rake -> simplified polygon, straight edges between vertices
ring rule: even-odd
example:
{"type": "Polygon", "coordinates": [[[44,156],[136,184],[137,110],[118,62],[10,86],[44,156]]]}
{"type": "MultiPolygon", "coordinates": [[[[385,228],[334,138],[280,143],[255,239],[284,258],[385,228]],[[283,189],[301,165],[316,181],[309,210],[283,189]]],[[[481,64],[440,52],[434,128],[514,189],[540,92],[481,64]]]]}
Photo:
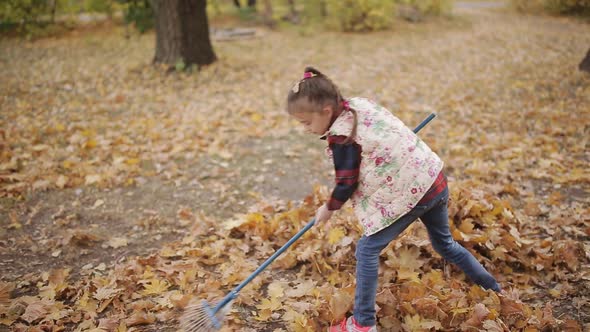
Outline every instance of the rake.
{"type": "MultiPolygon", "coordinates": [[[[180,325],[183,330],[187,332],[208,332],[221,329],[223,321],[226,315],[230,310],[233,302],[237,297],[242,289],[267,267],[315,224],[315,217],[285,244],[280,248],[259,267],[246,279],[225,296],[217,305],[212,306],[205,300],[195,303],[189,304],[186,308],[180,320],[180,325]]],[[[437,115],[433,112],[413,130],[416,134],[419,131],[437,115]]]]}

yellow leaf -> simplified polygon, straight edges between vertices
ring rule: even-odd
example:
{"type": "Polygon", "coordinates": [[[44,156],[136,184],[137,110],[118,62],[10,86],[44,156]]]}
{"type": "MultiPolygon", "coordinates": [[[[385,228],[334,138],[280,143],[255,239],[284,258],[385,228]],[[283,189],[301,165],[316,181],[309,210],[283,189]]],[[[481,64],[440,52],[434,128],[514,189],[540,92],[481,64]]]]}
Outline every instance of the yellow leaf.
{"type": "Polygon", "coordinates": [[[66,280],[70,274],[71,269],[67,268],[68,269],[59,269],[51,270],[51,271],[44,280],[49,281],[49,283],[51,283],[55,285],[56,290],[60,291],[66,288],[67,287],[66,280]]]}
{"type": "Polygon", "coordinates": [[[315,286],[314,282],[310,280],[307,280],[290,289],[288,289],[284,294],[288,297],[296,298],[308,295],[315,286]]]}
{"type": "Polygon", "coordinates": [[[85,184],[88,185],[94,184],[100,182],[101,180],[101,175],[97,174],[92,174],[94,175],[87,175],[85,178],[85,184]]]}
{"type": "Polygon", "coordinates": [[[473,230],[474,226],[472,222],[472,219],[467,218],[462,220],[460,226],[458,227],[463,233],[467,234],[471,234],[473,230]]]}
{"type": "Polygon", "coordinates": [[[66,160],[62,162],[62,167],[66,169],[71,169],[73,166],[73,162],[68,160],[66,160]]]}
{"type": "Polygon", "coordinates": [[[403,269],[409,272],[415,271],[415,270],[420,268],[424,264],[423,260],[419,259],[420,255],[420,249],[415,246],[404,246],[397,250],[396,255],[398,257],[388,259],[386,264],[395,268],[403,269]]]}
{"type": "Polygon", "coordinates": [[[239,215],[234,218],[223,222],[223,226],[226,230],[230,230],[238,227],[247,222],[247,217],[246,219],[244,215],[239,215]]]}
{"type": "Polygon", "coordinates": [[[49,285],[41,287],[39,290],[39,296],[44,299],[50,300],[54,300],[56,295],[55,285],[51,283],[49,285]]]}
{"type": "Polygon", "coordinates": [[[255,318],[256,320],[263,321],[267,321],[271,318],[272,312],[271,310],[267,309],[263,309],[258,312],[256,317],[255,318]]]}
{"type": "Polygon", "coordinates": [[[97,146],[98,145],[95,139],[90,139],[89,140],[88,139],[84,145],[84,148],[89,149],[91,149],[97,146]]]}
{"type": "Polygon", "coordinates": [[[552,288],[548,290],[549,294],[555,298],[557,298],[561,296],[561,290],[554,288],[552,288]]]}
{"type": "MultiPolygon", "coordinates": [[[[63,175],[60,175],[57,179],[55,183],[58,188],[63,189],[67,183],[68,181],[68,177],[63,175]]],[[[65,161],[64,162],[65,164],[65,161]]]]}
{"type": "Polygon", "coordinates": [[[470,311],[470,308],[454,308],[456,309],[451,309],[451,312],[454,314],[459,314],[466,313],[470,311]]]}
{"type": "Polygon", "coordinates": [[[95,132],[93,130],[89,129],[86,129],[82,131],[81,134],[86,137],[90,137],[95,135],[95,132]]]}
{"type": "Polygon", "coordinates": [[[408,315],[405,316],[404,319],[403,327],[408,331],[422,331],[421,324],[422,320],[420,316],[416,314],[412,316],[408,315]]]}
{"type": "Polygon", "coordinates": [[[121,289],[117,289],[106,287],[100,287],[102,288],[98,288],[94,294],[94,298],[100,301],[110,299],[112,298],[121,291],[121,289]]]}
{"type": "Polygon", "coordinates": [[[418,272],[410,271],[404,268],[403,268],[399,270],[397,275],[400,280],[407,280],[420,281],[418,272]]]}
{"type": "Polygon", "coordinates": [[[435,285],[444,283],[443,276],[442,272],[439,270],[434,270],[434,269],[424,275],[422,279],[424,283],[430,286],[434,286],[435,285]]]}
{"type": "Polygon", "coordinates": [[[166,246],[160,250],[160,255],[163,257],[173,257],[178,256],[177,251],[168,246],[166,246]]]}
{"type": "Polygon", "coordinates": [[[411,331],[431,331],[432,329],[439,330],[443,328],[440,322],[432,320],[424,320],[417,314],[412,316],[408,315],[405,316],[403,325],[406,330],[411,331]]]}
{"type": "Polygon", "coordinates": [[[57,123],[55,126],[55,130],[59,132],[61,132],[65,131],[66,127],[61,123],[57,123]]]}
{"type": "Polygon", "coordinates": [[[261,114],[257,113],[252,113],[250,117],[252,121],[256,123],[261,121],[263,118],[263,116],[261,114]]]}
{"type": "Polygon", "coordinates": [[[115,248],[115,249],[120,247],[127,246],[128,244],[128,239],[123,237],[113,237],[108,241],[108,245],[113,248],[115,248]]]}
{"type": "Polygon", "coordinates": [[[130,158],[126,159],[125,163],[128,165],[134,165],[138,164],[141,160],[138,158],[130,158]]]}
{"type": "Polygon", "coordinates": [[[168,290],[169,286],[169,285],[165,280],[153,279],[148,283],[144,284],[144,289],[141,294],[147,295],[160,294],[168,290]]]}
{"type": "Polygon", "coordinates": [[[230,230],[242,226],[240,225],[249,224],[254,224],[263,223],[264,221],[264,216],[260,213],[250,213],[245,215],[241,214],[242,215],[237,215],[236,218],[230,220],[223,223],[225,229],[230,230]]]}
{"type": "Polygon", "coordinates": [[[20,229],[22,228],[22,224],[19,222],[17,221],[12,223],[7,226],[8,229],[20,229]]]}
{"type": "Polygon", "coordinates": [[[84,294],[78,300],[78,307],[84,311],[91,313],[95,313],[97,308],[97,302],[93,299],[91,299],[88,293],[89,292],[84,292],[84,294]]]}
{"type": "Polygon", "coordinates": [[[282,298],[284,295],[284,291],[282,286],[280,282],[272,282],[272,283],[268,285],[268,295],[272,298],[282,298]]]}
{"type": "Polygon", "coordinates": [[[259,309],[259,310],[263,310],[267,309],[271,311],[274,311],[280,309],[282,305],[281,301],[279,300],[275,297],[271,297],[270,299],[263,299],[260,304],[255,307],[259,309]]]}
{"type": "Polygon", "coordinates": [[[334,227],[330,229],[328,236],[328,243],[332,245],[338,243],[345,235],[345,233],[342,227],[334,227]]]}
{"type": "Polygon", "coordinates": [[[291,321],[291,322],[296,320],[301,316],[302,316],[301,314],[290,308],[287,308],[285,313],[282,318],[286,321],[291,321]]]}

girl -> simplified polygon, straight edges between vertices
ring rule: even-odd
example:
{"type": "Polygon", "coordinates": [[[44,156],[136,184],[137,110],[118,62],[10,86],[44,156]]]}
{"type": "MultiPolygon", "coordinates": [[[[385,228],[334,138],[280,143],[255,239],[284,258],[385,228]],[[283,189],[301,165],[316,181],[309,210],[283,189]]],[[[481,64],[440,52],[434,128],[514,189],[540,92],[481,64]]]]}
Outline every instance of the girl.
{"type": "Polygon", "coordinates": [[[314,68],[307,67],[301,80],[296,83],[288,95],[287,112],[305,126],[306,130],[327,140],[335,168],[336,185],[329,200],[316,211],[316,225],[326,221],[350,198],[358,219],[363,226],[364,234],[357,242],[355,255],[357,260],[354,315],[328,330],[332,332],[376,332],[375,302],[378,274],[379,258],[381,251],[416,219],[420,218],[426,227],[433,247],[441,256],[459,266],[469,278],[482,287],[499,292],[500,287],[494,278],[474,257],[471,253],[453,240],[450,232],[447,213],[448,191],[446,178],[442,171],[443,163],[436,154],[392,113],[369,100],[361,98],[344,99],[336,86],[331,80],[314,68]]]}

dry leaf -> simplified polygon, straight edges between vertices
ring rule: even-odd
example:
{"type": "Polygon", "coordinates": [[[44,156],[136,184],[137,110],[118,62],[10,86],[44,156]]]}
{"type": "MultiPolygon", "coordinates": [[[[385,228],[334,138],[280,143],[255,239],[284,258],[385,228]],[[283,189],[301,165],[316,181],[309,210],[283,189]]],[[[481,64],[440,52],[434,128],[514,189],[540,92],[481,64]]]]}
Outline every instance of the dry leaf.
{"type": "Polygon", "coordinates": [[[46,303],[41,301],[37,301],[29,304],[26,309],[24,313],[19,317],[29,323],[32,323],[44,317],[48,312],[46,305],[46,303]]]}
{"type": "Polygon", "coordinates": [[[146,282],[144,284],[144,290],[141,292],[145,295],[154,295],[160,294],[168,290],[169,286],[170,286],[166,280],[163,280],[153,279],[146,282]]]}
{"type": "Polygon", "coordinates": [[[128,244],[128,239],[125,237],[112,237],[114,238],[110,238],[108,242],[108,246],[109,246],[116,249],[122,247],[127,246],[128,244]]]}
{"type": "Polygon", "coordinates": [[[285,294],[287,297],[296,298],[302,297],[311,293],[315,286],[315,284],[312,280],[308,280],[298,284],[294,287],[285,291],[285,294]]]}
{"type": "Polygon", "coordinates": [[[155,315],[151,313],[139,312],[135,312],[131,314],[129,318],[125,319],[125,324],[127,327],[131,327],[141,325],[146,325],[153,324],[156,320],[156,319],[155,315]]]}

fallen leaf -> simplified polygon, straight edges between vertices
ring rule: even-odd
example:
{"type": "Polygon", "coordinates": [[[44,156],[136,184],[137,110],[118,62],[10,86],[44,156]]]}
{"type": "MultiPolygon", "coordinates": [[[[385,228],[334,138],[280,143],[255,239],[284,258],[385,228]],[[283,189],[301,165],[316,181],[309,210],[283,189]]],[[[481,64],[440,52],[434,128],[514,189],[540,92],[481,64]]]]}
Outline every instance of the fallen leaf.
{"type": "Polygon", "coordinates": [[[22,314],[20,318],[31,324],[32,323],[44,317],[48,312],[46,305],[46,303],[41,301],[37,301],[29,304],[26,309],[24,313],[22,314]]]}
{"type": "Polygon", "coordinates": [[[111,237],[108,242],[108,246],[109,246],[116,249],[122,247],[127,246],[128,244],[128,239],[125,237],[111,237]]]}

